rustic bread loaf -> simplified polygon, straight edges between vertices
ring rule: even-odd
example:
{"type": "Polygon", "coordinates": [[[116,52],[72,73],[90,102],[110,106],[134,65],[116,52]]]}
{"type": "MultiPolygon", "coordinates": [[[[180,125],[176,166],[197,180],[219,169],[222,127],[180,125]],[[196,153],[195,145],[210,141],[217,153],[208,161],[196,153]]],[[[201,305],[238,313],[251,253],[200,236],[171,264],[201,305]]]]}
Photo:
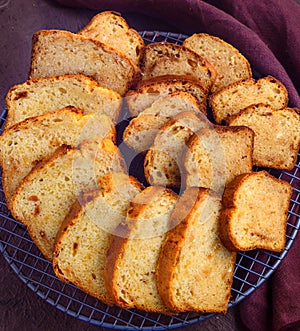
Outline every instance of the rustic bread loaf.
{"type": "Polygon", "coordinates": [[[101,139],[105,137],[115,140],[115,128],[110,118],[105,115],[99,115],[91,114],[83,116],[82,111],[72,107],[66,107],[64,109],[35,117],[33,117],[18,123],[5,131],[0,138],[0,154],[3,168],[2,179],[7,204],[10,208],[10,202],[12,195],[22,180],[41,160],[50,155],[59,147],[64,144],[75,148],[82,140],[94,137],[101,139]]]}
{"type": "Polygon", "coordinates": [[[229,250],[236,251],[240,250],[265,249],[278,252],[283,250],[285,246],[286,236],[286,226],[288,209],[292,191],[291,185],[286,181],[277,179],[265,171],[260,171],[241,175],[237,177],[226,187],[223,198],[223,209],[220,216],[220,236],[224,244],[229,250]]]}
{"type": "Polygon", "coordinates": [[[136,116],[145,109],[151,106],[154,101],[161,97],[175,92],[180,91],[186,92],[192,94],[196,98],[203,109],[206,109],[206,105],[207,95],[208,91],[198,80],[191,77],[181,77],[169,75],[170,76],[158,77],[154,78],[143,81],[138,85],[136,90],[131,90],[127,93],[126,98],[127,103],[129,111],[132,116],[136,116]]]}
{"type": "Polygon", "coordinates": [[[128,89],[133,85],[138,78],[139,74],[139,69],[133,62],[122,54],[108,46],[96,40],[84,37],[67,31],[57,30],[42,30],[34,33],[32,44],[32,50],[31,65],[29,77],[32,79],[48,76],[56,76],[68,74],[76,74],[80,73],[93,78],[102,86],[117,91],[120,95],[124,95],[128,89]]]}
{"type": "Polygon", "coordinates": [[[192,50],[213,65],[217,72],[217,77],[211,89],[213,93],[230,84],[240,80],[251,78],[252,72],[248,60],[234,47],[218,37],[203,33],[194,34],[183,41],[183,46],[184,46],[192,50]]]}
{"type": "Polygon", "coordinates": [[[40,115],[63,108],[67,106],[73,106],[83,110],[84,114],[97,113],[103,113],[110,117],[115,123],[119,115],[122,101],[120,95],[115,91],[102,87],[95,81],[83,75],[67,75],[42,78],[27,81],[23,83],[12,87],[9,91],[6,97],[6,103],[8,112],[5,125],[5,129],[28,118],[40,115]]]}
{"type": "Polygon", "coordinates": [[[66,147],[58,150],[54,155],[44,161],[26,176],[17,189],[12,198],[12,213],[15,218],[27,226],[30,234],[33,240],[47,259],[51,260],[54,249],[55,239],[58,231],[64,219],[76,198],[81,192],[96,189],[100,179],[104,174],[112,172],[126,172],[124,161],[118,149],[110,139],[103,139],[100,143],[96,140],[87,140],[81,144],[79,149],[70,149],[66,147]]]}
{"type": "Polygon", "coordinates": [[[126,222],[120,225],[118,231],[120,235],[113,237],[108,250],[105,272],[105,280],[107,291],[113,301],[122,307],[127,308],[137,308],[152,312],[163,313],[172,313],[162,303],[157,288],[156,275],[157,261],[162,244],[169,229],[169,218],[177,199],[177,195],[170,190],[159,187],[148,187],[143,191],[134,197],[128,210],[126,222]]]}
{"type": "Polygon", "coordinates": [[[188,147],[184,161],[184,180],[186,187],[204,187],[212,189],[219,193],[222,193],[226,184],[231,181],[234,177],[240,174],[252,171],[252,156],[253,150],[254,132],[250,129],[246,127],[226,127],[216,126],[212,129],[204,128],[194,134],[190,139],[188,143],[188,147]]]}
{"type": "Polygon", "coordinates": [[[111,238],[113,232],[107,231],[107,226],[112,229],[125,219],[127,210],[130,202],[141,189],[141,185],[133,178],[121,173],[115,173],[106,175],[100,179],[98,190],[84,193],[79,198],[74,204],[64,221],[57,235],[55,249],[53,256],[53,267],[56,275],[65,282],[71,282],[87,293],[108,304],[115,303],[107,296],[104,281],[104,271],[107,251],[111,238]]]}
{"type": "Polygon", "coordinates": [[[82,30],[77,33],[83,36],[98,40],[103,43],[108,45],[122,53],[131,59],[134,63],[138,65],[139,63],[143,47],[144,47],[144,42],[142,38],[137,31],[129,27],[127,22],[121,15],[120,13],[111,11],[106,11],[98,14],[94,16],[87,26],[85,26],[82,30]]]}
{"type": "Polygon", "coordinates": [[[172,310],[179,312],[193,311],[207,313],[211,312],[226,313],[230,296],[236,254],[229,251],[223,246],[219,238],[218,219],[221,208],[221,196],[207,189],[201,188],[189,188],[180,197],[171,216],[171,228],[163,245],[159,258],[157,273],[158,290],[164,304],[172,310]]]}
{"type": "Polygon", "coordinates": [[[211,96],[210,101],[216,123],[221,123],[228,120],[229,116],[235,115],[241,110],[253,104],[263,103],[268,104],[277,109],[281,109],[287,106],[288,96],[285,86],[278,80],[270,76],[266,76],[256,81],[252,78],[237,82],[225,87],[211,96]]]}
{"type": "Polygon", "coordinates": [[[123,134],[123,141],[130,147],[139,152],[147,151],[152,144],[159,129],[170,119],[181,112],[188,111],[200,116],[204,113],[206,116],[206,109],[200,105],[196,98],[190,94],[185,92],[180,91],[162,97],[152,103],[153,104],[140,113],[137,117],[132,119],[126,128],[123,134]]]}
{"type": "Polygon", "coordinates": [[[191,76],[201,81],[202,84],[209,90],[213,84],[216,78],[216,71],[213,66],[193,51],[183,46],[167,42],[158,42],[149,44],[143,49],[143,54],[141,60],[141,65],[142,79],[148,79],[154,77],[168,75],[186,75],[191,76]]]}
{"type": "Polygon", "coordinates": [[[280,110],[276,109],[269,105],[262,104],[258,104],[246,108],[236,115],[229,118],[229,125],[234,126],[246,126],[252,129],[255,133],[253,155],[253,164],[257,166],[291,170],[294,167],[297,160],[297,156],[300,145],[300,115],[299,110],[291,108],[285,108],[280,110]]]}
{"type": "Polygon", "coordinates": [[[183,166],[182,162],[187,150],[187,142],[191,136],[202,128],[206,128],[213,125],[204,117],[200,118],[190,112],[181,112],[172,119],[170,120],[161,128],[156,136],[153,144],[146,154],[144,161],[144,172],[146,180],[152,185],[165,186],[176,188],[180,188],[182,179],[183,166]]]}

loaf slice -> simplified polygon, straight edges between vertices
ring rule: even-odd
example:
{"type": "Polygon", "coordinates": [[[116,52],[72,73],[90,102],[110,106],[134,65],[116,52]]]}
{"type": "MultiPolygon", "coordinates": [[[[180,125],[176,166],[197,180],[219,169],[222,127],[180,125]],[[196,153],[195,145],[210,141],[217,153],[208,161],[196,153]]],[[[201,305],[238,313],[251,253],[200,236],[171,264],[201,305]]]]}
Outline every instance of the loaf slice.
{"type": "Polygon", "coordinates": [[[138,65],[139,63],[143,47],[144,47],[144,42],[142,38],[137,31],[129,27],[128,23],[126,21],[121,15],[120,13],[111,11],[106,11],[100,13],[93,17],[91,21],[78,33],[82,36],[98,40],[103,43],[106,44],[119,51],[131,59],[134,63],[138,65]]]}
{"type": "Polygon", "coordinates": [[[221,196],[207,189],[201,188],[188,188],[179,199],[171,216],[171,228],[163,245],[159,258],[157,273],[158,290],[164,304],[171,309],[177,312],[194,311],[204,313],[226,313],[230,296],[236,254],[227,250],[219,239],[218,219],[221,208],[221,196]]]}
{"type": "Polygon", "coordinates": [[[99,186],[99,190],[83,193],[71,208],[58,233],[53,258],[53,267],[56,275],[65,282],[71,282],[84,291],[104,302],[107,304],[115,303],[107,296],[104,281],[104,272],[107,250],[115,227],[126,218],[126,213],[130,202],[141,190],[141,185],[133,178],[121,173],[112,173],[106,175],[100,179],[99,186]]]}
{"type": "Polygon", "coordinates": [[[264,249],[278,252],[283,250],[285,246],[286,236],[286,228],[288,209],[292,191],[291,185],[285,181],[277,179],[265,171],[260,171],[241,175],[236,178],[226,187],[223,198],[223,209],[220,216],[220,236],[225,246],[232,251],[259,249],[264,249]]]}
{"type": "Polygon", "coordinates": [[[167,122],[160,130],[155,138],[154,143],[148,151],[145,157],[144,164],[144,172],[146,180],[152,185],[165,186],[176,188],[180,188],[181,184],[183,168],[183,158],[187,150],[187,142],[191,136],[202,128],[207,128],[213,125],[205,117],[200,118],[190,112],[181,112],[172,119],[167,122]]]}
{"type": "Polygon", "coordinates": [[[180,91],[162,97],[155,101],[153,103],[150,107],[141,112],[138,116],[130,121],[123,134],[123,141],[130,147],[139,152],[147,151],[153,143],[155,137],[159,129],[170,119],[181,112],[186,111],[192,112],[200,117],[204,114],[206,115],[206,110],[203,105],[201,106],[195,97],[188,93],[180,91]]]}
{"type": "Polygon", "coordinates": [[[213,84],[216,78],[216,71],[213,66],[193,51],[181,45],[167,42],[158,42],[149,44],[144,48],[141,63],[142,79],[148,79],[154,77],[168,75],[186,75],[194,77],[199,80],[209,90],[213,84]]]}
{"type": "Polygon", "coordinates": [[[70,105],[83,110],[84,114],[97,113],[103,113],[110,117],[115,123],[117,119],[120,111],[122,101],[120,95],[115,91],[101,87],[97,82],[83,75],[67,75],[42,78],[27,81],[21,84],[15,86],[10,89],[6,97],[6,102],[8,113],[5,126],[6,129],[19,122],[25,119],[43,114],[63,108],[70,105]]]}
{"type": "Polygon", "coordinates": [[[236,114],[241,110],[253,104],[263,103],[268,104],[277,109],[281,109],[286,107],[288,100],[288,94],[286,89],[282,83],[276,79],[270,76],[266,76],[256,81],[252,78],[230,84],[229,86],[225,87],[211,96],[210,101],[216,123],[221,124],[219,123],[227,122],[229,117],[236,114]]]}
{"type": "Polygon", "coordinates": [[[300,114],[298,109],[286,108],[280,110],[276,109],[269,105],[262,104],[258,104],[246,108],[236,115],[229,118],[229,125],[234,126],[242,125],[251,128],[255,134],[254,141],[253,160],[253,164],[257,166],[291,170],[296,165],[298,150],[300,146],[300,114]]]}
{"type": "Polygon", "coordinates": [[[48,76],[55,76],[80,73],[93,78],[102,86],[117,91],[120,95],[124,95],[129,88],[133,85],[139,75],[139,69],[133,62],[122,54],[108,46],[96,40],[84,37],[67,31],[57,30],[42,30],[34,33],[32,44],[32,50],[31,65],[29,77],[32,79],[48,76]]]}
{"type": "Polygon", "coordinates": [[[110,139],[103,139],[100,143],[96,140],[86,141],[81,144],[79,149],[70,149],[67,147],[60,149],[49,158],[45,160],[37,167],[26,176],[17,189],[12,198],[12,213],[15,218],[27,226],[29,232],[33,240],[47,259],[51,260],[54,249],[55,239],[58,231],[69,210],[79,194],[85,191],[96,189],[100,178],[107,173],[114,172],[126,172],[124,162],[118,149],[110,139]]]}
{"type": "Polygon", "coordinates": [[[152,103],[161,97],[179,91],[188,92],[196,98],[203,109],[206,109],[206,103],[208,90],[196,79],[191,77],[177,77],[170,75],[169,76],[159,77],[142,81],[138,86],[137,90],[131,90],[127,93],[126,98],[127,103],[129,111],[132,116],[137,116],[141,112],[152,105],[152,103]]]}
{"type": "Polygon", "coordinates": [[[244,79],[248,79],[252,77],[252,72],[248,60],[234,47],[220,38],[203,33],[199,33],[191,36],[184,40],[183,45],[192,50],[213,65],[217,72],[217,77],[211,89],[213,93],[230,84],[244,79]]]}
{"type": "Polygon", "coordinates": [[[10,208],[10,201],[14,192],[25,176],[43,159],[50,155],[59,147],[64,144],[75,148],[83,140],[94,137],[101,139],[105,137],[115,140],[115,129],[113,123],[108,116],[91,114],[83,116],[82,111],[72,107],[66,107],[64,109],[24,120],[5,131],[0,138],[0,152],[3,170],[2,176],[3,186],[7,204],[10,208]]]}
{"type": "Polygon", "coordinates": [[[159,187],[148,187],[141,193],[135,196],[128,210],[126,222],[120,225],[118,229],[119,236],[113,237],[108,250],[105,271],[105,280],[107,291],[113,301],[124,308],[136,308],[151,312],[164,313],[172,313],[162,303],[157,288],[156,275],[157,262],[162,244],[169,229],[169,218],[177,199],[177,195],[170,190],[159,187]]]}
{"type": "Polygon", "coordinates": [[[233,180],[235,176],[252,171],[252,161],[254,134],[252,130],[246,127],[226,127],[216,126],[212,129],[203,128],[193,135],[189,141],[187,150],[184,161],[184,174],[186,187],[203,187],[212,189],[218,193],[222,193],[226,184],[233,180]]]}

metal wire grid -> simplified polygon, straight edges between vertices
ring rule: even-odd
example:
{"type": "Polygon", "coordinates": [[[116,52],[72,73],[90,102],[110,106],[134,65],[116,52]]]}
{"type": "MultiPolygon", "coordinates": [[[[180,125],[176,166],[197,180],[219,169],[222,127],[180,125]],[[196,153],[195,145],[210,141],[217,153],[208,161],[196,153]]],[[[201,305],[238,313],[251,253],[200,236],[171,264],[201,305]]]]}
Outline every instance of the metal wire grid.
{"type": "MultiPolygon", "coordinates": [[[[2,186],[0,186],[0,250],[10,266],[24,283],[39,296],[58,309],[74,317],[95,325],[120,330],[167,330],[189,325],[210,318],[213,314],[184,313],[177,316],[168,316],[135,310],[128,310],[117,307],[111,307],[104,304],[80,290],[75,285],[62,283],[55,275],[52,269],[52,264],[46,260],[32,241],[25,227],[13,219],[6,205],[2,186]]],[[[291,172],[268,170],[273,175],[287,181],[294,187],[288,215],[287,230],[287,241],[285,250],[279,254],[261,250],[238,253],[234,274],[231,297],[229,307],[235,305],[251,293],[267,279],[277,267],[287,253],[300,227],[300,219],[299,215],[300,205],[300,155],[299,153],[296,167],[291,172]]],[[[146,32],[140,32],[146,43],[161,41],[167,41],[180,44],[187,36],[179,34],[158,32],[146,32]]],[[[2,133],[6,113],[4,110],[0,116],[0,133],[2,133]]]]}

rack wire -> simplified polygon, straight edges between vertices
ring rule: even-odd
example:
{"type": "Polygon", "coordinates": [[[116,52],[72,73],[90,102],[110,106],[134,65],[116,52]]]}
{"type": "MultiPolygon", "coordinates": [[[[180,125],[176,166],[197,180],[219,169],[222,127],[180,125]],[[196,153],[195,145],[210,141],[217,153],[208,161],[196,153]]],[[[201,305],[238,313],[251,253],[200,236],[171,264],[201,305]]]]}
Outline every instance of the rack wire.
{"type": "MultiPolygon", "coordinates": [[[[39,296],[58,309],[74,317],[94,325],[119,330],[169,330],[197,323],[214,316],[214,314],[185,313],[175,316],[168,316],[136,310],[127,310],[116,306],[112,307],[105,305],[95,298],[83,292],[73,285],[61,282],[54,274],[51,263],[45,259],[30,237],[25,227],[14,219],[7,208],[2,187],[0,185],[0,250],[10,266],[22,281],[39,296]]],[[[277,253],[261,250],[238,253],[235,267],[229,308],[241,301],[267,280],[284,258],[289,250],[300,228],[300,153],[295,168],[291,171],[267,170],[275,177],[286,180],[292,185],[293,191],[288,213],[286,240],[286,246],[283,252],[277,253]]],[[[187,36],[173,33],[143,31],[141,34],[146,43],[161,41],[167,41],[180,44],[187,36]]],[[[0,116],[0,133],[2,133],[6,115],[5,109],[0,116]]]]}

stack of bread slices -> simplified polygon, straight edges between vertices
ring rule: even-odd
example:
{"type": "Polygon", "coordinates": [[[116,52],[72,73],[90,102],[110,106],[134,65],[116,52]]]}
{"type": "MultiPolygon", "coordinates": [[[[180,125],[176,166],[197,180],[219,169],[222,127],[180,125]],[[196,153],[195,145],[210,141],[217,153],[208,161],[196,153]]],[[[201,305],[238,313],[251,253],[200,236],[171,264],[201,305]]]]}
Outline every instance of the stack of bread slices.
{"type": "Polygon", "coordinates": [[[106,304],[166,314],[176,314],[189,311],[226,313],[229,301],[237,251],[261,248],[281,252],[285,246],[287,216],[292,190],[291,184],[274,177],[264,170],[253,172],[253,166],[290,170],[295,166],[300,142],[300,117],[298,108],[288,108],[288,91],[276,78],[268,76],[255,80],[248,61],[236,48],[217,37],[202,33],[189,36],[181,45],[165,42],[145,44],[140,35],[117,12],[101,12],[77,34],[59,30],[43,30],[34,34],[29,80],[11,88],[6,99],[8,113],[4,131],[0,138],[0,158],[3,171],[2,180],[7,204],[14,217],[26,226],[33,240],[46,258],[52,262],[56,275],[65,282],[71,282],[106,304]],[[120,142],[144,158],[144,183],[128,170],[131,161],[116,143],[116,127],[124,111],[131,113],[120,142]]]}

